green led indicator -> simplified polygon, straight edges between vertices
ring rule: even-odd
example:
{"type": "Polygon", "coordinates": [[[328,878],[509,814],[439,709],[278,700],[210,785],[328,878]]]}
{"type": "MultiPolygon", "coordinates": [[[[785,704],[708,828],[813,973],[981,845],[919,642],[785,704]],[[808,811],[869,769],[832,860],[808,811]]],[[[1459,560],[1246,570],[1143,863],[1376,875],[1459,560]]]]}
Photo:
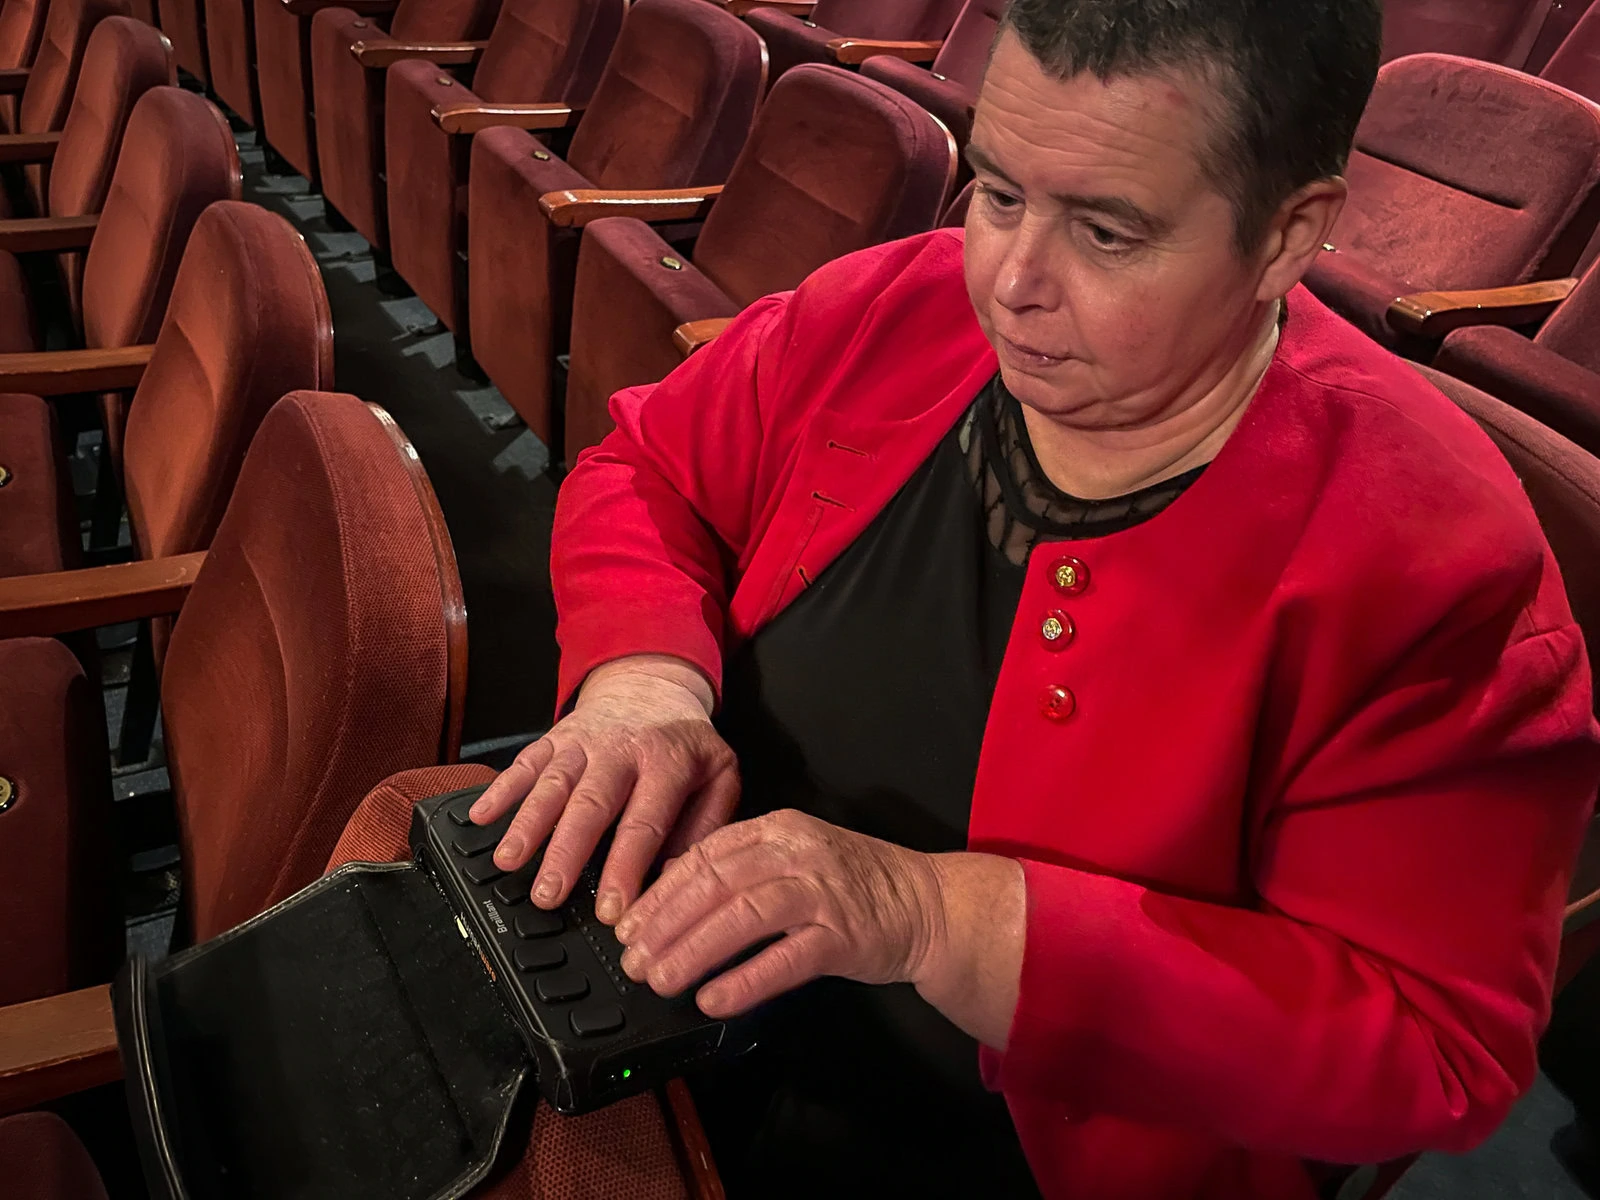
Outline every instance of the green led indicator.
{"type": "Polygon", "coordinates": [[[631,1068],[624,1068],[622,1072],[622,1079],[628,1079],[632,1075],[631,1068]]]}

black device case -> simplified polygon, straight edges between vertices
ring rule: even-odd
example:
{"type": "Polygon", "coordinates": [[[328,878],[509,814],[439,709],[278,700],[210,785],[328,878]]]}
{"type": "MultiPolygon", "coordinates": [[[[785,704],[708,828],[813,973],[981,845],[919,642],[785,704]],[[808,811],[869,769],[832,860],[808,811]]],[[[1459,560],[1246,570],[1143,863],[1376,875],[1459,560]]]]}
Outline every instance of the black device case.
{"type": "Polygon", "coordinates": [[[580,1037],[570,1026],[570,1005],[533,1002],[528,991],[535,976],[516,967],[516,925],[481,901],[495,879],[477,885],[459,873],[465,858],[450,851],[447,806],[468,806],[481,788],[421,801],[413,817],[411,864],[348,864],[240,927],[160,962],[130,959],[112,989],[133,1126],[154,1200],[454,1200],[488,1177],[508,1129],[530,1120],[536,1089],[562,1111],[583,1111],[659,1084],[700,1058],[749,1048],[748,1025],[731,1028],[698,1014],[690,994],[667,1001],[621,976],[614,936],[593,919],[595,867],[588,868],[561,913],[566,956],[596,979],[595,997],[627,1009],[626,1027],[603,1037],[580,1037]]]}

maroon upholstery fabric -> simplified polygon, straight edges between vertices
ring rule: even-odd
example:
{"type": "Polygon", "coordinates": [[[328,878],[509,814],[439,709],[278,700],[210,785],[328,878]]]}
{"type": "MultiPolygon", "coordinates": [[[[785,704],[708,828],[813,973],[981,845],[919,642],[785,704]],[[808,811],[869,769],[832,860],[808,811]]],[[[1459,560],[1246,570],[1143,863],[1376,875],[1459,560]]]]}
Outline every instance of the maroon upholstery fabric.
{"type": "Polygon", "coordinates": [[[939,223],[943,227],[964,227],[975,190],[974,183],[968,183],[957,194],[942,214],[939,223]]]}
{"type": "Polygon", "coordinates": [[[260,125],[260,109],[255,67],[255,31],[251,0],[204,0],[205,33],[211,85],[217,99],[253,129],[260,125]]]}
{"type": "Polygon", "coordinates": [[[51,638],[0,640],[0,675],[8,684],[0,709],[0,772],[14,787],[15,799],[0,815],[0,866],[6,882],[0,893],[0,1004],[12,1004],[107,981],[121,958],[122,929],[116,910],[111,828],[113,821],[106,730],[97,680],[90,680],[67,646],[51,638]]]}
{"type": "MultiPolygon", "coordinates": [[[[84,53],[83,68],[49,173],[48,216],[62,217],[101,212],[134,104],[151,88],[175,84],[176,76],[170,43],[154,27],[129,17],[108,17],[97,26],[84,53]]],[[[73,252],[57,256],[73,319],[81,326],[81,290],[84,254],[73,252]]]]}
{"type": "Polygon", "coordinates": [[[579,232],[553,228],[537,209],[537,198],[545,192],[573,188],[663,188],[714,184],[725,179],[747,136],[764,84],[762,46],[752,29],[703,0],[638,0],[630,11],[609,64],[570,147],[567,163],[551,156],[529,133],[508,129],[487,130],[474,140],[467,223],[471,338],[475,355],[510,403],[542,438],[550,436],[555,357],[567,349],[579,232]]]}
{"type": "Polygon", "coordinates": [[[6,252],[0,252],[0,353],[29,351],[40,348],[31,292],[20,259],[6,252]]]}
{"type": "Polygon", "coordinates": [[[754,8],[744,17],[767,43],[770,58],[769,79],[774,81],[794,66],[804,62],[833,63],[826,43],[835,37],[846,36],[887,40],[941,41],[949,32],[962,6],[962,0],[875,0],[871,4],[854,0],[819,0],[809,19],[802,19],[777,9],[754,8]]]}
{"type": "Polygon", "coordinates": [[[1575,25],[1540,74],[1541,78],[1585,96],[1591,100],[1600,101],[1600,8],[1591,8],[1575,25]]]}
{"type": "MultiPolygon", "coordinates": [[[[42,32],[48,5],[46,0],[3,0],[0,4],[0,70],[28,66],[32,63],[42,32]]],[[[0,133],[12,132],[15,127],[17,98],[13,96],[0,97],[0,133]]]]}
{"type": "Polygon", "coordinates": [[[1538,36],[1550,6],[1549,0],[1384,0],[1383,57],[1385,62],[1413,54],[1433,51],[1495,62],[1521,69],[1538,36]]]}
{"type": "Polygon", "coordinates": [[[179,66],[204,85],[210,86],[209,58],[204,29],[204,0],[158,0],[157,6],[160,26],[172,41],[179,66]]]}
{"type": "Polygon", "coordinates": [[[147,557],[163,557],[205,548],[214,534],[254,434],[269,409],[288,391],[329,389],[333,381],[332,323],[320,273],[302,238],[283,218],[252,204],[230,201],[213,204],[199,219],[190,238],[151,361],[131,405],[124,450],[124,471],[130,521],[139,550],[147,557]]]}
{"type": "Polygon", "coordinates": [[[870,58],[860,66],[861,73],[906,94],[941,120],[953,135],[959,152],[963,151],[970,137],[973,108],[1004,5],[1003,0],[967,0],[929,70],[889,55],[870,58]]]}
{"type": "Polygon", "coordinates": [[[1501,399],[1591,452],[1600,455],[1600,373],[1579,365],[1510,329],[1489,326],[1459,330],[1447,337],[1434,361],[1435,368],[1501,399]]]}
{"type": "Polygon", "coordinates": [[[1593,5],[1594,0],[1563,0],[1551,4],[1539,34],[1522,68],[1531,73],[1542,73],[1554,54],[1579,21],[1593,5]]]}
{"type": "MultiPolygon", "coordinates": [[[[398,63],[388,72],[386,128],[389,232],[394,268],[449,329],[466,333],[463,269],[470,139],[444,134],[430,116],[435,107],[455,103],[566,103],[578,108],[588,104],[622,24],[627,0],[506,0],[469,89],[431,63],[416,61],[398,63]]],[[[703,5],[706,0],[682,0],[703,5]]]]}
{"type": "MultiPolygon", "coordinates": [[[[312,20],[310,38],[315,132],[324,199],[379,251],[388,250],[384,127],[385,71],[364,69],[349,52],[353,43],[381,41],[386,35],[369,20],[341,7],[319,11],[312,20]]],[[[482,38],[488,35],[499,9],[499,0],[403,0],[394,15],[390,31],[400,41],[445,42],[482,38]]]]}
{"type": "MultiPolygon", "coordinates": [[[[56,0],[50,5],[39,48],[19,102],[16,127],[19,132],[36,133],[62,129],[71,104],[87,44],[94,28],[105,16],[128,16],[128,0],[56,0]]],[[[35,163],[23,169],[29,200],[35,213],[45,212],[48,169],[35,163]]]]}
{"type": "Polygon", "coordinates": [[[1600,110],[1561,88],[1491,64],[1429,53],[1385,65],[1359,130],[1349,167],[1350,199],[1332,234],[1338,253],[1322,256],[1305,281],[1318,296],[1386,345],[1406,349],[1383,317],[1390,300],[1417,291],[1492,287],[1563,274],[1572,269],[1600,218],[1600,110]]]}
{"type": "MultiPolygon", "coordinates": [[[[261,133],[265,141],[312,183],[313,190],[320,186],[313,118],[309,38],[312,18],[288,13],[280,0],[253,0],[258,95],[261,113],[261,133]]],[[[387,25],[379,18],[372,18],[377,29],[387,25]]]]}
{"type": "Polygon", "coordinates": [[[8,480],[0,489],[0,577],[60,571],[78,566],[77,521],[51,404],[38,396],[0,392],[0,464],[8,474],[8,480]]]}
{"type": "MultiPolygon", "coordinates": [[[[686,1200],[689,1193],[676,1157],[661,1104],[654,1094],[643,1094],[582,1117],[559,1117],[541,1102],[523,1153],[515,1161],[509,1146],[501,1157],[510,1167],[470,1194],[473,1200],[686,1200]]],[[[361,801],[328,861],[329,870],[353,861],[400,862],[410,857],[407,837],[412,805],[419,799],[456,789],[487,784],[496,773],[482,765],[459,765],[402,772],[384,781],[361,801]]]]}
{"type": "Polygon", "coordinates": [[[84,269],[84,328],[86,344],[92,347],[122,346],[155,341],[190,233],[203,210],[215,201],[240,197],[240,166],[233,136],[220,112],[202,97],[175,87],[157,87],[147,92],[137,103],[128,122],[121,151],[84,269]]]}
{"type": "Polygon", "coordinates": [[[567,462],[610,429],[607,400],[619,388],[661,379],[679,361],[670,334],[682,322],[731,315],[762,295],[795,287],[819,265],[854,250],[929,229],[938,219],[951,182],[955,154],[949,133],[912,101],[887,87],[836,67],[802,63],[776,84],[695,245],[693,262],[675,270],[662,259],[680,260],[651,228],[625,217],[596,221],[584,231],[574,296],[571,363],[567,396],[567,462]]]}
{"type": "Polygon", "coordinates": [[[440,571],[425,513],[408,470],[378,415],[354,397],[297,391],[280,400],[260,425],[199,578],[178,619],[166,656],[161,690],[169,764],[179,814],[188,914],[197,941],[224,931],[317,878],[360,798],[390,774],[437,762],[445,718],[448,659],[440,571]]]}
{"type": "Polygon", "coordinates": [[[106,1200],[107,1194],[92,1160],[78,1138],[59,1116],[49,1112],[22,1113],[0,1120],[0,1175],[7,1180],[7,1194],[14,1200],[106,1200]]]}

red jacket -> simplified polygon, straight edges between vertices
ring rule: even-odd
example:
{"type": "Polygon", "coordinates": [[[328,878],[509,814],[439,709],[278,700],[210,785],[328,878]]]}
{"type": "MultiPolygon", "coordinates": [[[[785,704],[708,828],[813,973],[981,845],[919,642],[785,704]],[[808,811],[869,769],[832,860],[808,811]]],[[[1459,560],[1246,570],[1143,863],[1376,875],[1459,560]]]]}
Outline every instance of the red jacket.
{"type": "MultiPolygon", "coordinates": [[[[1371,1163],[1423,1148],[1464,1149],[1488,1135],[1536,1075],[1535,1041],[1547,1018],[1565,891],[1600,777],[1587,659],[1551,554],[1513,472],[1471,421],[1410,369],[1296,289],[1277,356],[1243,421],[1201,480],[1156,519],[1116,535],[1035,550],[990,713],[972,806],[970,847],[1023,860],[1028,888],[1027,949],[1007,1053],[984,1052],[986,1077],[1004,1093],[1045,1196],[1129,1200],[1311,1196],[1303,1159],[1371,1163]],[[1064,553],[1087,565],[1087,587],[1065,593],[1053,568],[1064,553]],[[1058,608],[1071,616],[1077,636],[1047,644],[1039,627],[1058,608]]],[[[613,398],[616,432],[582,458],[560,492],[551,565],[560,619],[562,701],[601,662],[640,651],[675,653],[719,681],[722,656],[791,601],[866,527],[997,371],[964,292],[960,232],[946,230],[856,254],[820,270],[795,292],[761,300],[664,382],[613,398]]]]}

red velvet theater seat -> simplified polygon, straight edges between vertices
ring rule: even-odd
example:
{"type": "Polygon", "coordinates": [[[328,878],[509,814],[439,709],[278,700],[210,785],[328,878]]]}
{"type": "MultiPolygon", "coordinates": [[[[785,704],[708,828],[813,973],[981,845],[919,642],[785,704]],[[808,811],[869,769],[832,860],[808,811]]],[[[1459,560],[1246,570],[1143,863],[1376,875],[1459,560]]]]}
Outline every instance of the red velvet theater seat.
{"type": "Polygon", "coordinates": [[[211,89],[216,98],[247,125],[256,129],[260,124],[260,103],[256,77],[255,25],[251,0],[204,0],[204,25],[211,89]]]}
{"type": "Polygon", "coordinates": [[[1561,88],[1505,68],[1449,56],[1424,54],[1386,64],[1359,128],[1348,170],[1350,198],[1330,238],[1335,250],[1320,257],[1305,280],[1312,292],[1380,342],[1418,358],[1434,348],[1389,311],[1398,298],[1417,293],[1498,287],[1570,274],[1600,217],[1600,108],[1561,88]]]}
{"type": "Polygon", "coordinates": [[[205,29],[205,0],[156,0],[160,26],[172,41],[179,66],[208,89],[211,83],[209,57],[205,29]]]}
{"type": "MultiPolygon", "coordinates": [[[[47,0],[3,0],[0,4],[0,71],[27,67],[32,64],[41,36],[48,5],[47,0]]],[[[0,98],[0,133],[11,132],[14,128],[17,101],[15,96],[8,95],[0,98]]]]}
{"type": "Polygon", "coordinates": [[[1595,454],[1600,454],[1600,267],[1592,267],[1567,299],[1530,339],[1509,328],[1485,326],[1461,329],[1447,336],[1433,365],[1439,370],[1468,383],[1508,403],[1595,454]]]}
{"type": "Polygon", "coordinates": [[[793,66],[806,62],[829,63],[847,62],[831,44],[840,39],[864,39],[915,42],[939,42],[950,32],[963,0],[838,0],[818,0],[809,17],[803,18],[777,8],[755,7],[744,16],[767,44],[770,58],[769,81],[774,81],[793,66]]]}
{"type": "MultiPolygon", "coordinates": [[[[80,72],[83,56],[94,28],[107,16],[128,16],[128,0],[53,0],[49,7],[42,37],[19,101],[15,132],[37,134],[60,130],[66,120],[80,72]]],[[[44,211],[47,188],[46,170],[39,165],[24,167],[28,198],[36,214],[44,211]]]]}
{"type": "Polygon", "coordinates": [[[388,249],[384,148],[385,73],[390,63],[408,55],[427,57],[426,50],[409,51],[405,48],[486,38],[498,14],[499,0],[401,0],[388,36],[349,8],[326,8],[313,17],[310,40],[317,151],[324,200],[381,252],[388,249]],[[351,51],[359,42],[368,53],[361,59],[351,51]]]}
{"type": "Polygon", "coordinates": [[[795,287],[816,267],[856,249],[930,229],[938,219],[954,171],[954,147],[948,131],[909,99],[869,79],[832,67],[805,63],[786,74],[772,89],[741,154],[706,219],[691,260],[674,250],[643,219],[604,216],[605,212],[639,212],[647,218],[680,219],[708,202],[703,194],[639,204],[639,198],[548,197],[542,203],[556,224],[584,224],[574,296],[571,363],[566,404],[566,461],[612,428],[606,405],[615,390],[663,378],[683,357],[674,332],[687,323],[730,317],[762,295],[795,287]]]}
{"type": "MultiPolygon", "coordinates": [[[[506,0],[468,88],[430,61],[413,60],[396,63],[388,72],[386,129],[389,239],[394,268],[450,330],[466,333],[464,263],[471,131],[492,125],[568,125],[588,107],[623,23],[627,0],[506,0]]],[[[675,58],[668,41],[658,48],[657,58],[675,58]]],[[[708,8],[704,0],[681,0],[682,4],[708,8]]],[[[631,77],[628,102],[639,93],[631,77]]],[[[613,155],[626,144],[607,147],[613,155]]],[[[694,63],[684,63],[692,78],[694,63]]]]}
{"type": "MultiPolygon", "coordinates": [[[[97,679],[90,679],[64,643],[46,638],[0,639],[0,676],[8,683],[0,704],[0,866],[6,881],[0,892],[0,1004],[12,1004],[106,982],[122,958],[122,928],[118,916],[111,828],[114,820],[106,744],[106,728],[97,679]]],[[[0,509],[6,504],[5,490],[0,490],[0,509]]]]}
{"type": "Polygon", "coordinates": [[[0,1173],[7,1181],[7,1196],[12,1200],[107,1200],[107,1194],[98,1171],[87,1151],[68,1125],[56,1114],[48,1112],[21,1113],[0,1119],[0,1173]]]}
{"type": "Polygon", "coordinates": [[[1600,8],[1592,8],[1576,23],[1540,73],[1541,78],[1596,101],[1600,101],[1600,8]]]}
{"type": "Polygon", "coordinates": [[[968,0],[928,68],[916,65],[917,60],[897,56],[893,50],[875,54],[874,45],[893,45],[866,41],[856,53],[873,53],[861,63],[861,73],[898,90],[939,118],[951,132],[960,154],[969,140],[976,97],[1005,4],[1004,0],[968,0]]]}
{"type": "Polygon", "coordinates": [[[1549,0],[1384,0],[1383,58],[1385,62],[1416,53],[1437,52],[1496,62],[1519,70],[1523,67],[1552,6],[1549,0]]]}
{"type": "MultiPolygon", "coordinates": [[[[759,38],[748,26],[703,0],[636,0],[624,22],[614,53],[563,159],[529,132],[514,128],[488,128],[473,138],[466,222],[470,328],[473,353],[508,401],[542,439],[550,439],[556,355],[566,352],[580,230],[552,226],[538,206],[540,195],[574,189],[652,189],[706,186],[724,181],[748,135],[765,82],[765,54],[759,38]]],[[[405,224],[396,219],[394,256],[397,269],[406,270],[401,237],[405,224]]],[[[434,304],[419,282],[418,294],[434,304]]]]}

